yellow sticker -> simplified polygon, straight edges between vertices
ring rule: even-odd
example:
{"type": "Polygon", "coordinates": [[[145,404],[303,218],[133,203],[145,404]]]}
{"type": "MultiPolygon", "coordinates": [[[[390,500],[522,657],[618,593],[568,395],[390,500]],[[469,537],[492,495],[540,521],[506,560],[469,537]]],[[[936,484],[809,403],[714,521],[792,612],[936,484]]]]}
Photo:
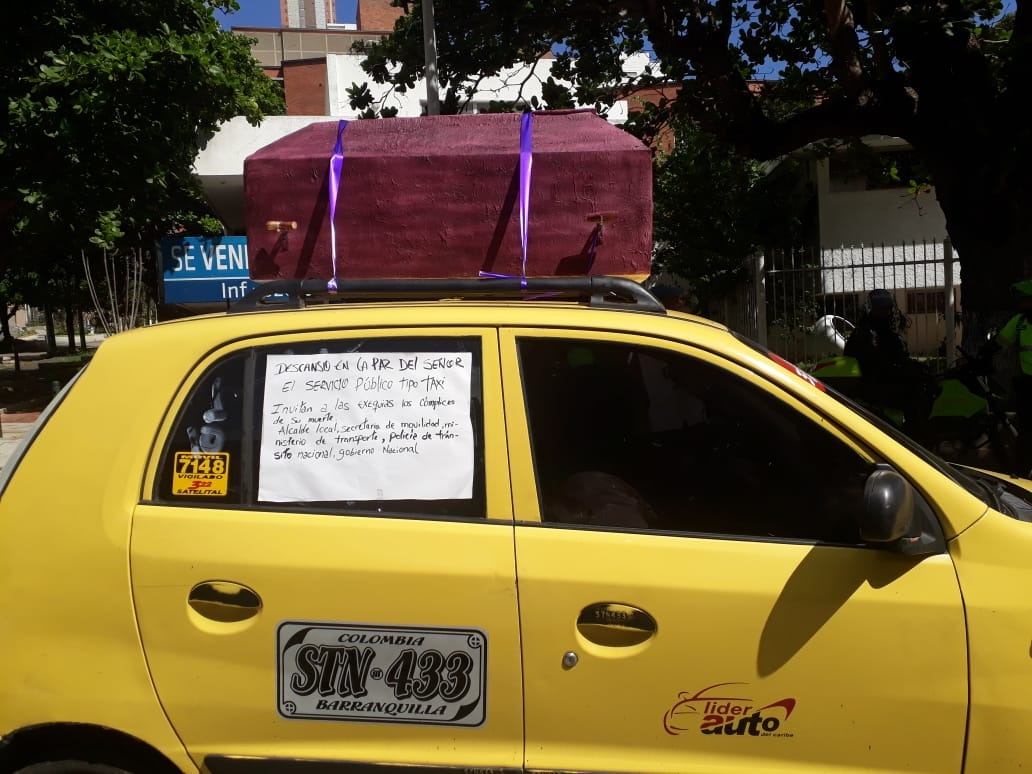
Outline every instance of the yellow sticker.
{"type": "Polygon", "coordinates": [[[228,489],[229,453],[210,453],[176,452],[173,475],[172,495],[201,496],[226,496],[228,489]]]}

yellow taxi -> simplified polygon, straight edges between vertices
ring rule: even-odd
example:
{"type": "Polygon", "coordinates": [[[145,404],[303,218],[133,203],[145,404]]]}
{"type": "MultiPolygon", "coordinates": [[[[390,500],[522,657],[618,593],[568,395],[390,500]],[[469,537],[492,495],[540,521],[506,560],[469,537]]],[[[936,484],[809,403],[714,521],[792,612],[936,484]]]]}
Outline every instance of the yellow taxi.
{"type": "Polygon", "coordinates": [[[554,772],[704,774],[727,772],[1010,772],[1032,766],[1032,499],[1027,482],[946,464],[794,366],[709,320],[668,311],[640,285],[617,277],[350,282],[327,294],[325,281],[266,283],[226,313],[163,323],[111,337],[50,406],[0,476],[0,771],[26,773],[554,772]]]}

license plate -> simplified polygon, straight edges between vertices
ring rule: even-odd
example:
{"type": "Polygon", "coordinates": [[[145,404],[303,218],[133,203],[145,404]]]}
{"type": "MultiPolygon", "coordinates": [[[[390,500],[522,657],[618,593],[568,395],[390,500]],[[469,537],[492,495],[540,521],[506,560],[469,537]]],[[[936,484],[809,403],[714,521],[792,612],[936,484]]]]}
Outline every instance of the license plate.
{"type": "Polygon", "coordinates": [[[480,726],[486,715],[486,634],[476,628],[431,628],[290,621],[280,624],[277,635],[278,671],[278,712],[285,718],[435,725],[480,726]]]}

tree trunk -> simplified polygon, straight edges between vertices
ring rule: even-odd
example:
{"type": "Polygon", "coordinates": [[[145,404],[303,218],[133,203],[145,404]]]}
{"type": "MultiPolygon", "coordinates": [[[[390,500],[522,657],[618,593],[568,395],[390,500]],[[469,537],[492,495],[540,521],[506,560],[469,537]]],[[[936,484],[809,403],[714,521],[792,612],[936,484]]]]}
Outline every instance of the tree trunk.
{"type": "Polygon", "coordinates": [[[44,306],[45,328],[45,336],[48,355],[53,356],[57,353],[56,333],[55,329],[53,311],[51,307],[49,305],[44,306]]]}
{"type": "Polygon", "coordinates": [[[77,351],[75,337],[75,311],[69,306],[65,306],[65,321],[66,333],[68,341],[68,349],[69,353],[74,353],[77,351]]]}
{"type": "Polygon", "coordinates": [[[5,300],[0,299],[0,306],[3,310],[3,314],[0,317],[0,328],[2,328],[2,341],[10,343],[15,372],[17,375],[21,370],[20,358],[18,350],[18,342],[16,337],[12,335],[10,327],[10,320],[16,312],[18,305],[8,305],[5,300]]]}
{"type": "Polygon", "coordinates": [[[80,337],[81,349],[84,353],[88,350],[86,335],[86,328],[84,314],[80,308],[77,313],[80,337]]]}
{"type": "Polygon", "coordinates": [[[10,343],[13,351],[14,345],[14,339],[11,333],[10,326],[10,318],[13,312],[9,313],[10,307],[4,299],[0,299],[0,308],[4,312],[0,318],[0,342],[6,343],[10,343]]]}
{"type": "Polygon", "coordinates": [[[1012,283],[1032,277],[1032,191],[1026,192],[1024,184],[993,186],[976,170],[961,169],[937,177],[936,195],[946,218],[947,229],[959,260],[962,310],[962,346],[970,351],[975,350],[992,330],[1001,326],[1017,309],[1011,290],[1012,283]]]}

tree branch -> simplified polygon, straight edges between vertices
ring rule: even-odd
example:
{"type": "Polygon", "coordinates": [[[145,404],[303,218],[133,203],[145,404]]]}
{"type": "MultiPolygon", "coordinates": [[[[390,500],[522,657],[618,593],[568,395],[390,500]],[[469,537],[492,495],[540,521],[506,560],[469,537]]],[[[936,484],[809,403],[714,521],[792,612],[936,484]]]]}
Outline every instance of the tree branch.
{"type": "Polygon", "coordinates": [[[823,9],[828,35],[829,46],[832,59],[831,67],[835,71],[847,93],[855,100],[861,99],[864,88],[862,67],[858,55],[859,43],[853,14],[844,0],[824,0],[823,9]]]}

